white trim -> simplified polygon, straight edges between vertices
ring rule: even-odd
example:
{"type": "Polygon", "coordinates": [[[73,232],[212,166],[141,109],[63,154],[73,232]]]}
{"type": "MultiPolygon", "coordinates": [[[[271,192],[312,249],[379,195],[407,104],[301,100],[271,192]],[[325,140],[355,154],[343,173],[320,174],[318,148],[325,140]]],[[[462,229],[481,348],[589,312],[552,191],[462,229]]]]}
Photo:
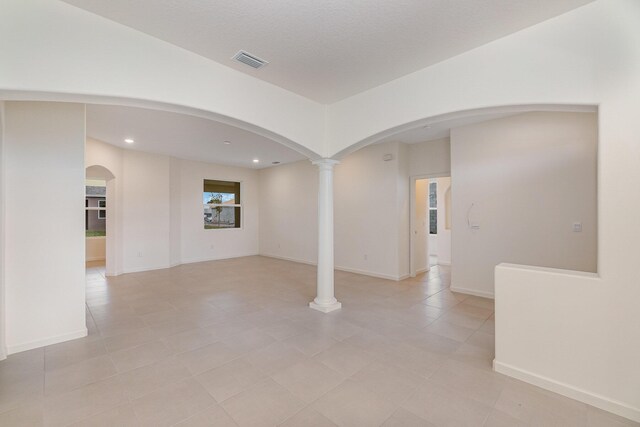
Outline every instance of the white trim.
{"type": "Polygon", "coordinates": [[[364,275],[372,277],[379,278],[396,281],[401,281],[410,277],[410,275],[406,274],[398,276],[389,275],[383,273],[371,272],[364,270],[354,269],[345,267],[335,266],[336,270],[358,274],[364,275]]]}
{"type": "Polygon", "coordinates": [[[122,271],[115,275],[117,275],[134,273],[152,271],[157,270],[161,270],[170,268],[169,265],[164,265],[160,266],[148,267],[139,268],[135,268],[129,269],[123,268],[122,271]]]}
{"type": "Polygon", "coordinates": [[[451,291],[464,294],[481,297],[492,299],[495,299],[494,293],[490,292],[474,290],[475,289],[464,288],[458,287],[451,285],[450,288],[451,291]]]}
{"type": "MultiPolygon", "coordinates": [[[[410,275],[406,274],[398,276],[389,275],[383,273],[373,272],[351,268],[338,266],[334,266],[335,270],[357,274],[359,274],[377,278],[379,278],[396,281],[401,281],[410,277],[410,275]]],[[[259,256],[261,256],[293,262],[316,266],[318,264],[314,261],[309,261],[288,257],[270,254],[260,253],[259,256]]]]}
{"type": "MultiPolygon", "coordinates": [[[[231,255],[227,255],[216,257],[210,257],[194,258],[185,260],[181,260],[181,261],[178,265],[212,261],[222,260],[229,259],[240,258],[252,256],[259,256],[259,253],[255,252],[238,254],[231,255]]],[[[176,266],[175,264],[171,266],[176,266]]]]}
{"type": "Polygon", "coordinates": [[[430,270],[430,267],[425,267],[425,268],[417,270],[416,271],[416,275],[420,274],[425,273],[430,270]]]}
{"type": "Polygon", "coordinates": [[[101,261],[105,261],[107,259],[104,257],[85,257],[85,262],[101,261]]]}
{"type": "Polygon", "coordinates": [[[314,261],[310,261],[299,259],[288,257],[276,255],[261,253],[257,255],[265,257],[277,259],[309,265],[315,266],[318,264],[314,261]]]}
{"type": "Polygon", "coordinates": [[[150,267],[128,269],[124,269],[117,271],[115,271],[113,275],[108,275],[109,277],[113,277],[125,274],[144,272],[150,271],[167,269],[179,266],[185,264],[190,264],[202,262],[221,260],[228,259],[247,257],[252,256],[259,256],[259,253],[250,253],[246,254],[242,254],[218,257],[198,258],[196,259],[182,260],[178,262],[170,263],[166,265],[150,267]]]}
{"type": "Polygon", "coordinates": [[[593,393],[528,371],[498,361],[494,359],[493,364],[493,369],[497,372],[509,376],[545,389],[582,402],[640,423],[640,408],[635,408],[625,403],[613,400],[601,395],[593,393]]]}
{"type": "Polygon", "coordinates": [[[7,353],[9,355],[29,350],[63,342],[79,338],[85,337],[89,334],[86,327],[80,330],[43,339],[36,340],[15,345],[7,346],[7,353]]]}

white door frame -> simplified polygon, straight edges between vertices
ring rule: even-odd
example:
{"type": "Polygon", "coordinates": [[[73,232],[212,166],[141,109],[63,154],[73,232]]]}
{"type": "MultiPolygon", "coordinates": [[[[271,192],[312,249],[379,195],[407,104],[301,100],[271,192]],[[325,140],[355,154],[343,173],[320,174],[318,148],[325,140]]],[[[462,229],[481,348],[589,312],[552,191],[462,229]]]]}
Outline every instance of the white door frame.
{"type": "MultiPolygon", "coordinates": [[[[410,237],[409,241],[410,246],[409,250],[410,272],[410,277],[416,277],[416,264],[414,260],[414,252],[415,236],[414,232],[416,224],[416,181],[423,179],[431,179],[451,176],[450,172],[442,172],[442,173],[415,175],[410,176],[410,227],[409,231],[410,237]]],[[[427,266],[426,271],[430,271],[430,266],[427,258],[427,266]]],[[[428,248],[428,236],[427,239],[427,257],[429,253],[428,248]]]]}

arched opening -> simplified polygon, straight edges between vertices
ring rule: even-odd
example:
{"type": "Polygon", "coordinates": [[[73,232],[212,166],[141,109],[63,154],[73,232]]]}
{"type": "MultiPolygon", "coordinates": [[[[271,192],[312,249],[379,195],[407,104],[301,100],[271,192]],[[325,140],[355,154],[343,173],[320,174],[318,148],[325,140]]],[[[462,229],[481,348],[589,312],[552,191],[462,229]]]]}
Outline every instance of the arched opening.
{"type": "Polygon", "coordinates": [[[115,175],[108,169],[101,165],[86,166],[85,197],[85,264],[87,268],[95,268],[107,275],[115,275],[116,271],[116,249],[115,249],[117,222],[115,205],[116,195],[115,175]]]}

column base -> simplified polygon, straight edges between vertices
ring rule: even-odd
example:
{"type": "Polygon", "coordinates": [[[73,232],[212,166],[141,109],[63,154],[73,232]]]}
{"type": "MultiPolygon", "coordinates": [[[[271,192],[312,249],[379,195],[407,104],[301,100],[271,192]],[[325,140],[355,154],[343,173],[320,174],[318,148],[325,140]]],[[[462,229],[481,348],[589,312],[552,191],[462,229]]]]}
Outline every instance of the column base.
{"type": "Polygon", "coordinates": [[[324,313],[328,313],[336,310],[341,309],[341,303],[336,301],[336,302],[326,305],[317,304],[315,301],[313,301],[309,303],[309,307],[313,309],[324,313]]]}

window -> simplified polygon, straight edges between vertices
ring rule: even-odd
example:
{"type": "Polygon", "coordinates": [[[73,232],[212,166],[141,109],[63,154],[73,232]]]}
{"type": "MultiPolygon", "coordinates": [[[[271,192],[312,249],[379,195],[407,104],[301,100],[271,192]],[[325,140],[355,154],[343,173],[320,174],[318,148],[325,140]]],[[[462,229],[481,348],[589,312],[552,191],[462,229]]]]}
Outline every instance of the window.
{"type": "Polygon", "coordinates": [[[428,198],[429,202],[429,229],[430,234],[437,234],[437,184],[434,180],[429,183],[429,193],[428,198]]]}
{"type": "MultiPolygon", "coordinates": [[[[98,212],[98,219],[106,219],[106,209],[99,209],[98,212]]],[[[106,208],[106,200],[99,200],[98,203],[98,207],[101,208],[106,208]]]]}
{"type": "Polygon", "coordinates": [[[85,229],[86,237],[102,237],[106,235],[106,200],[104,196],[105,190],[96,190],[94,185],[91,192],[88,191],[85,200],[85,229]],[[96,195],[97,192],[103,195],[96,195]]]}
{"type": "Polygon", "coordinates": [[[204,229],[218,229],[241,228],[241,211],[242,207],[240,193],[241,187],[240,182],[223,181],[213,180],[204,180],[203,191],[204,229]]]}

